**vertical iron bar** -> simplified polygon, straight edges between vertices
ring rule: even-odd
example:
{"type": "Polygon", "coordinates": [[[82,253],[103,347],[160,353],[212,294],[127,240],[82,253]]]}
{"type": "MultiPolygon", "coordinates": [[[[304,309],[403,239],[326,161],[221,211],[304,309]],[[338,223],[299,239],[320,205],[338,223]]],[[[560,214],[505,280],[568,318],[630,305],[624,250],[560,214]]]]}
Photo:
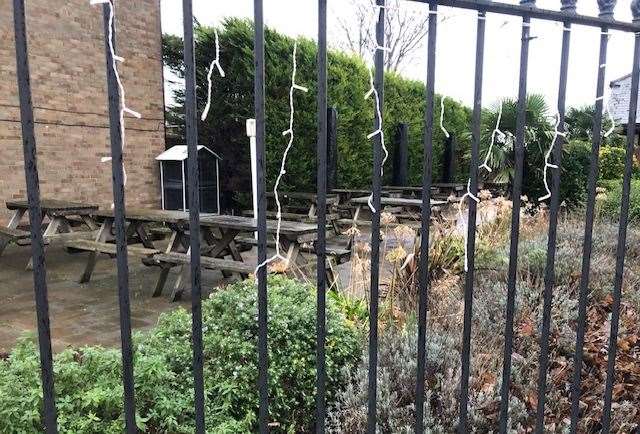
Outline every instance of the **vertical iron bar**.
{"type": "Polygon", "coordinates": [[[28,54],[24,0],[13,0],[13,7],[16,57],[16,72],[19,95],[25,174],[28,198],[34,285],[42,384],[44,413],[44,427],[47,434],[57,434],[57,415],[55,403],[54,380],[50,328],[49,309],[46,278],[46,269],[42,229],[42,213],[41,209],[33,110],[28,54]]]}
{"type": "MultiPolygon", "coordinates": [[[[581,392],[581,376],[584,340],[586,324],[586,313],[589,289],[589,275],[591,258],[597,182],[599,171],[599,152],[602,139],[602,124],[603,100],[599,97],[595,102],[595,108],[593,124],[591,160],[588,184],[588,193],[586,209],[586,216],[582,258],[581,277],[579,289],[578,313],[576,343],[573,368],[574,368],[571,390],[571,417],[570,434],[576,434],[579,415],[579,403],[581,392]]],[[[605,67],[607,56],[608,37],[606,27],[601,29],[600,49],[596,90],[596,97],[602,96],[604,91],[605,77],[605,67]]]]}
{"type": "MultiPolygon", "coordinates": [[[[367,433],[372,434],[376,433],[377,369],[378,333],[379,275],[380,220],[381,206],[381,184],[382,148],[382,133],[375,135],[373,150],[373,163],[372,184],[373,206],[375,211],[372,215],[371,244],[370,304],[369,341],[368,401],[368,414],[367,433]]],[[[375,80],[374,85],[378,94],[381,114],[383,110],[384,90],[384,51],[379,47],[384,47],[385,41],[384,29],[385,25],[385,0],[376,0],[378,12],[378,19],[376,25],[376,43],[378,47],[375,51],[374,61],[375,65],[375,80]]],[[[374,128],[382,130],[383,126],[383,120],[378,118],[374,109],[374,128]]]]}
{"type": "MultiPolygon", "coordinates": [[[[536,427],[536,432],[540,434],[544,429],[544,414],[546,394],[549,347],[549,341],[553,287],[555,283],[555,269],[557,228],[560,200],[560,177],[562,149],[565,140],[562,135],[557,135],[553,155],[553,163],[559,167],[553,170],[552,181],[552,192],[549,221],[547,255],[546,261],[542,327],[542,332],[540,338],[540,345],[537,404],[536,427]]],[[[563,35],[557,108],[559,117],[558,130],[563,135],[564,130],[566,91],[570,44],[571,22],[564,22],[563,35]]],[[[508,399],[504,406],[504,433],[506,433],[506,426],[508,407],[508,399]]],[[[506,391],[508,397],[508,387],[506,391]]]]}
{"type": "MultiPolygon", "coordinates": [[[[264,33],[263,0],[254,0],[254,68],[255,72],[254,87],[254,99],[256,126],[257,183],[258,207],[257,223],[258,235],[258,263],[262,264],[266,259],[266,191],[265,168],[265,82],[264,33]]],[[[267,272],[266,267],[260,267],[256,276],[258,284],[258,376],[259,398],[259,430],[261,434],[269,432],[268,423],[269,416],[268,403],[268,368],[267,323],[268,319],[267,278],[267,272]]]]}
{"type": "Polygon", "coordinates": [[[437,25],[437,0],[432,0],[429,4],[427,63],[426,92],[425,110],[424,114],[425,126],[423,140],[423,166],[421,224],[420,241],[419,293],[417,373],[415,412],[416,410],[415,430],[416,434],[422,434],[424,430],[424,402],[426,359],[426,338],[429,280],[428,276],[429,264],[429,245],[431,208],[430,204],[431,198],[432,166],[435,74],[437,25]]]}
{"type": "Polygon", "coordinates": [[[190,244],[190,267],[191,275],[193,362],[195,418],[196,433],[205,433],[203,358],[201,279],[200,240],[200,217],[198,152],[197,148],[198,144],[195,56],[193,21],[192,0],[183,0],[184,55],[185,73],[185,114],[186,136],[188,156],[189,222],[190,244]]]}
{"type": "Polygon", "coordinates": [[[616,263],[613,296],[613,302],[608,352],[607,377],[605,389],[604,406],[602,422],[602,433],[608,434],[610,430],[612,397],[613,386],[615,379],[615,362],[617,350],[617,339],[618,335],[625,255],[630,202],[630,185],[633,167],[633,154],[635,142],[640,66],[640,35],[636,32],[635,37],[634,53],[631,82],[631,88],[627,129],[627,144],[625,170],[623,184],[618,240],[616,254],[616,263]]]}
{"type": "Polygon", "coordinates": [[[330,193],[334,189],[338,188],[338,160],[337,137],[337,109],[334,107],[327,109],[327,189],[330,193]]]}
{"type": "MultiPolygon", "coordinates": [[[[458,431],[462,434],[468,432],[467,421],[468,394],[470,370],[471,344],[471,333],[473,293],[475,260],[475,248],[477,204],[474,198],[467,196],[468,207],[467,234],[467,269],[465,277],[464,304],[463,348],[461,358],[462,367],[461,380],[461,390],[458,431]]],[[[478,184],[479,148],[481,136],[482,92],[486,13],[478,9],[475,72],[474,98],[472,134],[473,138],[471,153],[469,194],[477,198],[478,184]]]]}
{"type": "Polygon", "coordinates": [[[318,78],[317,113],[318,118],[317,169],[317,202],[318,238],[316,243],[317,263],[317,301],[316,318],[317,346],[316,369],[317,373],[316,386],[316,433],[321,434],[325,432],[326,407],[325,398],[326,369],[325,362],[326,308],[326,205],[327,183],[327,0],[318,0],[318,47],[317,70],[318,78]]]}
{"type": "Polygon", "coordinates": [[[515,163],[515,170],[513,182],[512,199],[513,204],[512,213],[510,249],[510,258],[508,270],[507,297],[505,335],[505,344],[503,356],[503,366],[501,400],[501,424],[506,424],[505,418],[508,411],[508,395],[510,379],[513,335],[513,323],[515,304],[517,277],[517,269],[519,234],[521,201],[522,179],[524,156],[527,97],[527,77],[530,34],[530,17],[524,17],[522,23],[522,33],[520,63],[520,73],[516,126],[515,163]]]}
{"type": "Polygon", "coordinates": [[[113,66],[113,60],[110,48],[110,42],[115,48],[115,18],[110,24],[110,14],[115,6],[113,2],[103,4],[103,18],[109,107],[112,177],[114,206],[114,219],[117,259],[117,272],[122,358],[123,366],[124,408],[126,431],[132,434],[138,432],[135,420],[135,407],[133,367],[133,354],[131,332],[128,259],[126,237],[124,176],[120,112],[121,106],[119,87],[113,66]],[[111,30],[112,40],[109,42],[109,34],[111,30]]]}

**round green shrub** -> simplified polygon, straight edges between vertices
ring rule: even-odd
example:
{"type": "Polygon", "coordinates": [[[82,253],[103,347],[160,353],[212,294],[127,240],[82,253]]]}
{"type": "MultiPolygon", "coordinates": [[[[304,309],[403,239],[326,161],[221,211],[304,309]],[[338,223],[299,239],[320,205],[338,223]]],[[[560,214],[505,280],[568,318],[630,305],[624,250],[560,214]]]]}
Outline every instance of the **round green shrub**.
{"type": "Polygon", "coordinates": [[[600,178],[605,180],[620,179],[623,177],[626,158],[626,151],[624,148],[608,146],[605,146],[600,149],[599,160],[600,158],[600,178]]]}
{"type": "MultiPolygon", "coordinates": [[[[254,279],[228,286],[203,302],[204,367],[207,432],[224,433],[256,432],[258,408],[257,369],[257,292],[254,279]]],[[[311,432],[314,423],[316,328],[315,290],[310,286],[282,277],[270,277],[269,282],[268,332],[269,336],[269,408],[272,432],[311,432]]],[[[180,308],[162,316],[153,331],[135,337],[134,366],[138,428],[144,432],[188,433],[194,430],[191,330],[191,313],[180,308]]],[[[54,362],[57,403],[60,433],[123,433],[121,362],[119,350],[96,347],[68,349],[56,356],[54,362]]],[[[23,339],[6,359],[0,361],[0,433],[42,432],[42,394],[39,377],[39,359],[35,343],[23,339]]],[[[327,301],[327,338],[326,342],[327,400],[331,403],[344,384],[345,376],[359,359],[362,347],[361,335],[330,297],[327,301]]]]}
{"type": "MultiPolygon", "coordinates": [[[[619,219],[622,199],[622,180],[611,181],[604,184],[605,188],[607,191],[602,203],[602,213],[606,216],[610,217],[614,219],[619,219]]],[[[640,221],[640,180],[634,178],[631,182],[629,216],[630,222],[636,222],[640,221]]]]}

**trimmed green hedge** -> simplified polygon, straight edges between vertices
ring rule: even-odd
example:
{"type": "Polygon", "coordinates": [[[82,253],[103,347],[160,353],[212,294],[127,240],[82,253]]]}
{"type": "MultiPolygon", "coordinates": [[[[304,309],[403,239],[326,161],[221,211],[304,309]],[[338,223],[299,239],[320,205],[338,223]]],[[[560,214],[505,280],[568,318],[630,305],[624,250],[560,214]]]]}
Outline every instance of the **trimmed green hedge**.
{"type": "MultiPolygon", "coordinates": [[[[204,367],[207,432],[224,433],[256,432],[258,407],[257,372],[257,293],[254,280],[247,280],[221,290],[203,302],[204,367]]],[[[315,327],[315,290],[311,287],[283,277],[271,277],[269,281],[269,364],[270,420],[275,423],[272,432],[311,432],[314,422],[316,332],[315,327]]],[[[191,331],[191,314],[181,308],[161,316],[157,326],[147,334],[135,336],[134,367],[138,424],[141,431],[156,433],[190,433],[194,431],[194,418],[191,331]]],[[[60,433],[120,433],[124,431],[120,351],[98,347],[86,347],[81,349],[68,349],[56,356],[54,361],[56,398],[60,433]]],[[[32,341],[23,340],[6,359],[0,359],[0,433],[42,432],[42,391],[40,383],[38,350],[32,341]]],[[[363,341],[360,334],[330,297],[327,306],[327,399],[330,403],[343,386],[349,367],[354,367],[360,356],[363,341]]]]}
{"type": "MultiPolygon", "coordinates": [[[[245,119],[253,117],[253,24],[247,20],[227,19],[219,30],[221,51],[221,62],[227,76],[221,80],[214,72],[212,98],[214,102],[209,118],[199,126],[200,144],[210,144],[223,158],[220,180],[225,191],[251,191],[248,143],[245,132],[245,119]]],[[[338,109],[338,183],[342,188],[370,186],[372,170],[372,141],[365,138],[373,129],[374,99],[363,99],[369,88],[369,73],[362,59],[332,50],[328,57],[328,104],[338,109]]],[[[297,38],[297,83],[309,87],[309,93],[295,92],[295,139],[282,189],[315,190],[316,158],[316,42],[297,38]]],[[[289,114],[288,93],[291,79],[293,39],[267,28],[265,32],[266,57],[267,183],[272,186],[279,169],[282,152],[287,143],[281,132],[288,128],[289,114]]],[[[400,122],[409,123],[409,178],[412,183],[420,183],[422,174],[422,149],[425,101],[425,88],[422,82],[404,79],[395,74],[385,73],[384,120],[386,142],[391,151],[396,125],[400,122]]],[[[214,36],[212,27],[196,26],[196,53],[198,93],[198,106],[201,111],[206,102],[206,76],[209,63],[215,56],[214,36]]],[[[458,155],[463,156],[468,145],[468,130],[470,123],[470,110],[457,102],[445,99],[445,126],[458,140],[458,155]]],[[[182,40],[174,36],[164,36],[165,63],[181,76],[182,72],[182,40]]],[[[177,106],[168,113],[169,122],[177,126],[172,132],[180,141],[183,136],[183,92],[179,90],[176,94],[177,106]]],[[[444,138],[441,129],[434,128],[434,180],[440,176],[444,138]]],[[[385,167],[385,183],[391,179],[392,159],[391,155],[385,167]]],[[[435,119],[439,119],[440,105],[437,96],[435,107],[435,119]]],[[[459,167],[462,178],[466,178],[466,167],[459,167]]]]}

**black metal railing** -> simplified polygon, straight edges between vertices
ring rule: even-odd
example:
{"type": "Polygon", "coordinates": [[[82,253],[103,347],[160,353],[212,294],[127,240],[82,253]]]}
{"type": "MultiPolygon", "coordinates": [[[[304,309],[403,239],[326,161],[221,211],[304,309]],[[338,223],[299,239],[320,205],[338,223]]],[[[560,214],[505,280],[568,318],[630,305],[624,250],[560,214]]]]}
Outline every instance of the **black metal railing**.
{"type": "MultiPolygon", "coordinates": [[[[563,29],[558,99],[559,137],[553,152],[553,164],[560,165],[564,138],[565,95],[570,54],[570,30],[574,24],[598,28],[601,33],[590,171],[587,196],[574,369],[571,389],[571,433],[578,429],[580,388],[601,134],[606,57],[610,29],[635,34],[625,165],[613,292],[602,432],[609,432],[628,223],[634,140],[640,74],[640,2],[632,1],[633,23],[613,20],[614,0],[599,0],[600,17],[583,16],[576,13],[576,0],[561,0],[561,11],[536,8],[534,0],[521,0],[519,6],[485,0],[406,0],[429,4],[424,13],[437,18],[438,5],[478,11],[468,203],[470,223],[476,219],[483,74],[485,22],[488,13],[522,17],[521,53],[513,179],[513,213],[511,222],[510,260],[508,268],[505,342],[500,403],[499,432],[507,432],[516,290],[517,291],[518,246],[525,146],[527,67],[528,65],[531,19],[562,22],[563,29]]],[[[30,227],[44,409],[43,420],[48,434],[58,432],[24,0],[13,0],[17,75],[29,207],[30,227]]],[[[116,39],[113,22],[108,18],[112,4],[103,3],[119,296],[124,402],[127,433],[136,433],[119,92],[109,46],[116,39]]],[[[189,153],[191,284],[192,284],[193,377],[194,376],[196,432],[205,432],[197,157],[195,158],[198,140],[192,0],[184,0],[185,120],[189,153]]],[[[317,163],[318,192],[317,288],[317,381],[316,432],[325,432],[325,285],[326,195],[327,195],[327,0],[318,0],[317,104],[318,122],[317,163]]],[[[425,399],[426,343],[429,282],[428,280],[430,189],[432,176],[437,19],[428,20],[421,240],[419,267],[418,336],[415,432],[423,433],[423,404],[425,399]]],[[[267,259],[265,178],[265,40],[264,40],[263,0],[254,0],[255,45],[254,45],[255,89],[254,89],[258,167],[258,264],[267,259]]],[[[541,328],[536,433],[543,433],[559,204],[560,170],[553,171],[541,328]]],[[[369,327],[368,433],[375,433],[377,390],[380,212],[372,213],[370,315],[369,327]]],[[[458,432],[470,432],[467,423],[472,327],[476,225],[468,224],[458,432]]],[[[258,269],[258,388],[260,433],[269,432],[268,348],[266,266],[258,269]]],[[[373,136],[372,203],[375,210],[380,210],[382,135],[373,136]]],[[[377,49],[374,57],[375,79],[381,109],[384,101],[384,50],[377,49]]],[[[378,20],[376,25],[376,45],[384,46],[385,0],[377,0],[378,20]]],[[[375,117],[374,130],[381,129],[383,119],[375,117]]]]}

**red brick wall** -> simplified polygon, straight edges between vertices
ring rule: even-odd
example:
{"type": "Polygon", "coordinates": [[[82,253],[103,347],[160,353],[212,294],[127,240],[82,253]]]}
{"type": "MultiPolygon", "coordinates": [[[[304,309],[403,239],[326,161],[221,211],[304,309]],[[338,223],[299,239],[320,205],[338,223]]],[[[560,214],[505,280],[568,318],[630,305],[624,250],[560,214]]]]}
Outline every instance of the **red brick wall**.
{"type": "MultiPolygon", "coordinates": [[[[89,6],[89,0],[27,0],[26,4],[30,66],[36,129],[41,196],[53,198],[96,203],[107,207],[112,201],[111,162],[101,163],[100,158],[110,155],[105,62],[101,6],[89,6]]],[[[161,57],[160,0],[123,0],[116,3],[116,37],[118,54],[127,60],[119,68],[126,92],[127,106],[141,113],[142,119],[126,117],[125,165],[128,177],[126,192],[127,203],[132,206],[160,207],[159,170],[154,157],[164,150],[163,89],[161,57]]],[[[3,201],[26,196],[15,66],[12,5],[11,0],[0,0],[0,127],[0,223],[8,216],[3,201]]]]}

